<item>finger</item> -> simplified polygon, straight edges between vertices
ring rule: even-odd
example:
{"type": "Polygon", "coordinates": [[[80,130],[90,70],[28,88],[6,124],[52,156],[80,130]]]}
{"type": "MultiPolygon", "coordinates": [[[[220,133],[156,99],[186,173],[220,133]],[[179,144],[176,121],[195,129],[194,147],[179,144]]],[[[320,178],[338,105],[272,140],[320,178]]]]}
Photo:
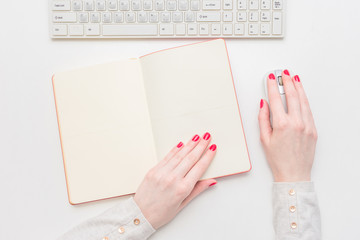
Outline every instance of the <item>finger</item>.
{"type": "Polygon", "coordinates": [[[271,74],[269,74],[267,83],[268,85],[268,93],[270,106],[273,116],[280,116],[285,114],[285,112],[280,95],[278,87],[277,80],[276,81],[275,76],[272,72],[271,74]]]}
{"type": "Polygon", "coordinates": [[[177,154],[184,146],[183,142],[179,142],[177,145],[172,148],[170,152],[166,155],[162,161],[160,161],[156,167],[160,167],[164,166],[167,162],[177,154]]]}
{"type": "Polygon", "coordinates": [[[178,211],[180,211],[190,202],[197,196],[201,193],[206,190],[212,186],[213,186],[218,182],[214,179],[208,179],[206,180],[198,181],[192,191],[183,201],[180,205],[178,211]]]}
{"type": "Polygon", "coordinates": [[[200,177],[201,178],[208,168],[212,161],[215,156],[217,147],[214,143],[204,154],[199,161],[196,162],[188,172],[185,177],[185,180],[189,182],[194,184],[199,181],[200,177]]]}
{"type": "Polygon", "coordinates": [[[209,133],[205,133],[203,137],[195,148],[190,152],[184,158],[174,170],[175,175],[180,177],[184,177],[188,172],[200,158],[207,147],[211,139],[211,135],[209,133]]]}
{"type": "Polygon", "coordinates": [[[293,116],[299,117],[301,116],[300,103],[298,94],[295,88],[294,83],[292,79],[288,70],[284,70],[282,73],[283,86],[284,86],[285,93],[288,110],[288,114],[291,115],[295,115],[293,116]]]}
{"type": "Polygon", "coordinates": [[[197,146],[200,141],[200,136],[196,134],[197,135],[194,135],[192,139],[187,142],[185,146],[183,146],[181,150],[176,153],[164,166],[164,171],[168,172],[167,173],[171,171],[181,162],[184,157],[188,154],[197,146]]]}
{"type": "Polygon", "coordinates": [[[297,92],[299,96],[300,104],[301,111],[303,120],[306,125],[309,126],[315,127],[315,125],[309,102],[302,84],[298,75],[295,75],[293,78],[294,84],[297,92]]]}
{"type": "Polygon", "coordinates": [[[270,113],[268,104],[265,100],[261,99],[260,104],[260,109],[258,117],[259,124],[260,130],[260,137],[263,143],[264,142],[268,142],[272,133],[272,129],[270,121],[270,113]]]}

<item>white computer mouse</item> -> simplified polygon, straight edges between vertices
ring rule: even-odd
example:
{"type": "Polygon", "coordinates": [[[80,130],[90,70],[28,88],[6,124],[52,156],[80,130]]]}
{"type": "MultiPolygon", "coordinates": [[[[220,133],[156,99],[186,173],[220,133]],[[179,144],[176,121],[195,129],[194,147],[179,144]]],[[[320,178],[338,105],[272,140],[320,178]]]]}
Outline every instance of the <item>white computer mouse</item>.
{"type": "MultiPolygon", "coordinates": [[[[277,83],[280,95],[284,109],[286,113],[288,112],[286,100],[285,92],[282,79],[282,74],[283,70],[277,69],[278,70],[271,71],[266,74],[264,78],[265,92],[268,103],[269,102],[267,86],[267,81],[269,74],[273,73],[275,75],[275,79],[277,83]]],[[[270,118],[272,124],[272,118],[271,107],[270,109],[270,118]]]]}

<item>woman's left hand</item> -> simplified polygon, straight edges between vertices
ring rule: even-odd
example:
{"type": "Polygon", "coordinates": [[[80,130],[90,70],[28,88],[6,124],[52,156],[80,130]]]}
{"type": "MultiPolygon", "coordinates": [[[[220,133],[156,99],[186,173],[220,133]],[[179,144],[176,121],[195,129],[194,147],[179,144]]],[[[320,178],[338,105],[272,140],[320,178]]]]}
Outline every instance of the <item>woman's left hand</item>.
{"type": "Polygon", "coordinates": [[[211,138],[210,133],[205,133],[201,139],[197,134],[185,145],[181,142],[170,151],[164,159],[148,172],[136,193],[134,199],[137,204],[146,218],[153,227],[157,229],[164,225],[173,219],[179,211],[183,208],[193,199],[202,192],[211,186],[216,184],[216,180],[211,179],[200,181],[199,180],[207,169],[215,155],[216,151],[216,144],[207,148],[211,138]]]}

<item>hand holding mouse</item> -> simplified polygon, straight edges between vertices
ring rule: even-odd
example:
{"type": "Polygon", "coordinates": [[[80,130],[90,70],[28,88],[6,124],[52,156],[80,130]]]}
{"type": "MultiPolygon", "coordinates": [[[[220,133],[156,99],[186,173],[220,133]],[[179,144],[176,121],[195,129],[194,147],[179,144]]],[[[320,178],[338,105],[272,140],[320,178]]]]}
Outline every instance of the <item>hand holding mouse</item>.
{"type": "Polygon", "coordinates": [[[258,117],[260,128],[260,138],[265,151],[266,157],[271,169],[276,182],[286,182],[307,181],[311,181],[311,170],[314,159],[317,137],[317,133],[315,125],[308,101],[298,74],[292,78],[288,70],[282,71],[282,79],[286,97],[287,113],[284,108],[279,91],[278,84],[273,73],[269,74],[267,78],[267,85],[269,104],[262,99],[260,103],[260,109],[258,117]],[[270,120],[270,114],[269,103],[272,114],[272,126],[270,120]]]}

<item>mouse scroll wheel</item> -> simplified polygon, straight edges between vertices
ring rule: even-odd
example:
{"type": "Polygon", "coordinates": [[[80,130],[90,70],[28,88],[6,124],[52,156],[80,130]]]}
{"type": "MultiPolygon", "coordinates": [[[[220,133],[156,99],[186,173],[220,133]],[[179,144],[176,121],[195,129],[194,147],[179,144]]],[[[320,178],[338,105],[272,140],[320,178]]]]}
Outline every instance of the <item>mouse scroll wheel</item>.
{"type": "Polygon", "coordinates": [[[282,76],[278,76],[278,82],[280,86],[283,86],[283,83],[282,76]]]}

